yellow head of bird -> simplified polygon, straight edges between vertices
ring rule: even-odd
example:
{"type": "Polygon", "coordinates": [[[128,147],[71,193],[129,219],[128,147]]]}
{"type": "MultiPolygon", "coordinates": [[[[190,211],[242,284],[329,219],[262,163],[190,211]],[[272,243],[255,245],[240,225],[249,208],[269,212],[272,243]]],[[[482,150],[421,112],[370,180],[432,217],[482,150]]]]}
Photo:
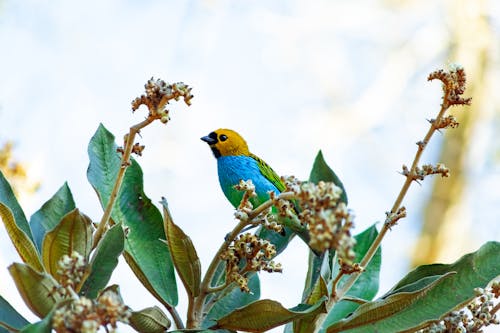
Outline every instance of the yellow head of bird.
{"type": "Polygon", "coordinates": [[[208,135],[201,138],[201,140],[205,141],[210,147],[215,157],[217,158],[221,156],[234,156],[243,155],[248,156],[250,153],[246,141],[236,132],[232,130],[228,129],[219,129],[212,132],[208,135]]]}

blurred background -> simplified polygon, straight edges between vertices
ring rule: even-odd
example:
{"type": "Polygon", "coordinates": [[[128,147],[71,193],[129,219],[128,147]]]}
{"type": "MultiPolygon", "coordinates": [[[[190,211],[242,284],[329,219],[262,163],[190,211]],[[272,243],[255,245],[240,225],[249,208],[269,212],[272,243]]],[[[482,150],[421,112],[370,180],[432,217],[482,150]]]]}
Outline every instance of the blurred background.
{"type": "MultiPolygon", "coordinates": [[[[126,1],[0,0],[0,167],[14,185],[28,218],[67,180],[79,209],[97,221],[103,212],[86,177],[88,142],[101,122],[120,140],[130,126],[144,118],[144,113],[132,114],[130,102],[143,92],[143,84],[152,76],[171,82],[182,81],[192,86],[195,97],[190,108],[181,103],[172,104],[170,122],[165,126],[157,122],[142,132],[141,143],[147,147],[139,161],[144,171],[145,191],[155,203],[165,195],[176,223],[193,239],[204,269],[233,223],[233,210],[219,188],[214,157],[200,137],[220,127],[234,128],[248,140],[251,151],[263,158],[281,175],[293,175],[306,180],[318,149],[344,182],[356,220],[356,233],[385,218],[402,186],[401,164],[411,164],[418,142],[428,129],[427,121],[438,113],[441,95],[440,82],[426,82],[429,72],[456,62],[465,67],[468,78],[466,96],[473,96],[473,106],[452,109],[461,126],[435,136],[424,155],[421,163],[442,162],[451,169],[451,178],[428,178],[420,185],[414,184],[404,202],[409,215],[384,239],[380,294],[386,291],[415,265],[436,262],[452,262],[489,240],[500,239],[500,56],[500,1],[462,0],[251,1],[206,0],[200,1],[126,1]]],[[[283,274],[261,274],[262,297],[276,299],[289,308],[300,301],[307,262],[307,247],[297,239],[277,260],[285,266],[283,274]]],[[[0,226],[0,294],[31,320],[36,320],[20,299],[6,266],[20,260],[4,230],[0,226]]],[[[120,284],[125,303],[137,310],[157,303],[122,261],[111,282],[120,284]]],[[[181,290],[179,310],[184,318],[186,308],[185,295],[181,290]]]]}

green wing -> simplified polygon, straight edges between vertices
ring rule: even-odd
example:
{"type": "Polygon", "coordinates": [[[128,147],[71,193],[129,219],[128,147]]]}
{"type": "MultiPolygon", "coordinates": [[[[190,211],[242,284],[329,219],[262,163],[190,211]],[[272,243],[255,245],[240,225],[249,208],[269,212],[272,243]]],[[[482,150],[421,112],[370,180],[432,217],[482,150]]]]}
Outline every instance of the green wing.
{"type": "Polygon", "coordinates": [[[250,153],[250,157],[251,157],[257,161],[260,171],[264,177],[270,181],[280,192],[284,191],[286,187],[284,183],[274,170],[264,161],[255,155],[250,153]]]}

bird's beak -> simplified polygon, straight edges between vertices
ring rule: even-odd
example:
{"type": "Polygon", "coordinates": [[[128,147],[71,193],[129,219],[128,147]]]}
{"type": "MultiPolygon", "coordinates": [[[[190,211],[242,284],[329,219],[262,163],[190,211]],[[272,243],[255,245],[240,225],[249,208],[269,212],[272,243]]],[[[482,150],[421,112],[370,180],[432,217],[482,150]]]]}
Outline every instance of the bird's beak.
{"type": "Polygon", "coordinates": [[[216,144],[217,140],[209,136],[205,136],[200,139],[210,145],[216,144]]]}

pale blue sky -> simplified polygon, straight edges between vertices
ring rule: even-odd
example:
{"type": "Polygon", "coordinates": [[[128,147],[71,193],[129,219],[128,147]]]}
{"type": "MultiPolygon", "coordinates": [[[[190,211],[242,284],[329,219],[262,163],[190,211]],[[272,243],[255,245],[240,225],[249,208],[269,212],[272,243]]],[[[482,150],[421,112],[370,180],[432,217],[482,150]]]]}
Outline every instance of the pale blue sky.
{"type": "MultiPolygon", "coordinates": [[[[156,202],[162,195],[167,197],[175,220],[193,240],[202,260],[203,269],[234,221],[231,207],[224,198],[217,182],[215,161],[200,137],[219,127],[233,128],[245,136],[253,152],[267,161],[278,173],[307,178],[315,153],[322,148],[326,159],[344,181],[359,231],[384,218],[384,212],[390,209],[403,180],[398,172],[403,163],[410,163],[415,147],[427,129],[426,119],[434,115],[439,105],[440,83],[426,81],[428,72],[461,59],[446,59],[446,45],[453,28],[450,24],[449,1],[409,1],[404,5],[389,8],[390,1],[221,1],[92,1],[82,2],[29,0],[23,1],[4,0],[0,7],[0,42],[2,46],[0,66],[0,141],[14,140],[16,158],[28,164],[31,178],[41,181],[42,187],[36,195],[21,199],[27,215],[31,215],[67,180],[78,207],[96,221],[102,212],[95,195],[86,179],[88,141],[100,122],[120,138],[134,122],[139,122],[143,115],[130,113],[130,101],[142,93],[144,82],[152,76],[171,81],[183,81],[193,87],[193,106],[173,105],[170,124],[155,124],[143,131],[141,141],[147,148],[139,161],[144,171],[146,193],[156,202]]],[[[475,226],[470,247],[464,250],[474,249],[488,239],[499,238],[500,168],[498,162],[499,141],[497,135],[499,120],[493,113],[499,102],[498,94],[488,97],[487,113],[476,136],[469,169],[471,189],[465,199],[463,217],[475,226]]],[[[421,186],[414,186],[405,202],[410,216],[390,233],[383,245],[382,291],[387,290],[407,269],[405,259],[411,250],[423,200],[432,186],[429,180],[421,186]]],[[[261,274],[263,296],[281,301],[285,306],[293,306],[299,301],[306,267],[306,247],[295,240],[290,249],[277,259],[284,265],[284,274],[261,274]]],[[[156,303],[123,264],[112,280],[121,285],[125,301],[136,310],[156,303]]],[[[15,305],[21,303],[5,267],[18,259],[4,232],[0,232],[0,292],[15,305]]],[[[498,62],[499,5],[492,0],[490,12],[497,45],[493,46],[494,71],[489,78],[498,91],[498,62]]],[[[439,135],[424,157],[424,162],[435,162],[439,135]]],[[[184,314],[186,305],[181,291],[180,313],[184,314]]],[[[28,310],[23,308],[23,314],[33,319],[28,310]]]]}

